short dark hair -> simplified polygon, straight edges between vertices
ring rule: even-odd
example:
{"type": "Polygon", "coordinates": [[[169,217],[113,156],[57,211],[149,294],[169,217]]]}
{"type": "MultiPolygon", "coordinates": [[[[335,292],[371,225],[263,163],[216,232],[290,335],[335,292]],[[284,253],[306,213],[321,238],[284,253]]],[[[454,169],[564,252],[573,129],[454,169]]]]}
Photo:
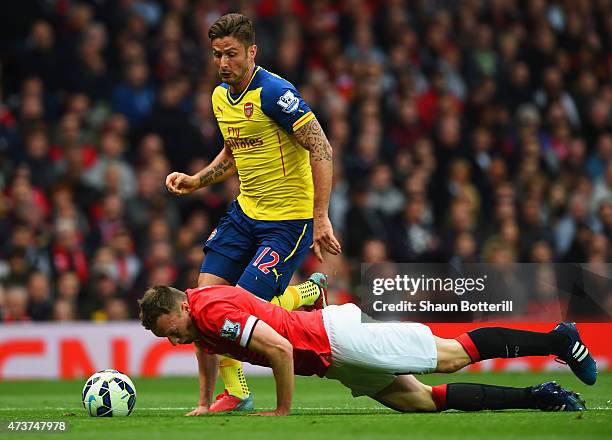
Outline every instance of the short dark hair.
{"type": "Polygon", "coordinates": [[[246,46],[250,46],[255,44],[255,29],[252,21],[247,16],[237,13],[231,13],[222,16],[216,20],[209,29],[208,34],[211,42],[216,39],[231,36],[236,38],[246,46]]]}
{"type": "Polygon", "coordinates": [[[143,326],[149,330],[153,330],[160,316],[178,311],[180,302],[187,299],[186,294],[180,290],[172,287],[160,285],[148,288],[142,298],[137,301],[140,308],[140,318],[143,326]]]}

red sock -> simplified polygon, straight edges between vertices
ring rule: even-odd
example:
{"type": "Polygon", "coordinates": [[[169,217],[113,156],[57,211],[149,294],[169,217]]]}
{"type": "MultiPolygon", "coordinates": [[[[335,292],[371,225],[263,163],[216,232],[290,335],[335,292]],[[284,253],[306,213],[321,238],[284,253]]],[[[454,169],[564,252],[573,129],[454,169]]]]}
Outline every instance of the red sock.
{"type": "Polygon", "coordinates": [[[479,351],[472,339],[468,333],[464,333],[455,338],[462,346],[469,356],[472,363],[479,362],[481,359],[479,351]]]}
{"type": "Polygon", "coordinates": [[[434,386],[432,388],[432,398],[436,406],[437,411],[443,411],[447,409],[446,395],[447,393],[447,383],[442,385],[434,386]]]}

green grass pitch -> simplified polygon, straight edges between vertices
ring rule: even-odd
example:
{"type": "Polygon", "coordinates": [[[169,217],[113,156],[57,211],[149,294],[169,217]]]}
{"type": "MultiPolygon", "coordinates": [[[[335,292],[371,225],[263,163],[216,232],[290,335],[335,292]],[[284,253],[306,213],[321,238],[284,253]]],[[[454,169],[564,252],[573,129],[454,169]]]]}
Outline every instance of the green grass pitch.
{"type": "MultiPolygon", "coordinates": [[[[335,381],[315,378],[297,378],[293,414],[288,417],[265,418],[242,415],[218,415],[190,418],[183,416],[197,400],[197,378],[134,379],[138,395],[134,413],[128,418],[90,418],[80,404],[80,393],[84,381],[26,381],[0,382],[0,419],[4,425],[11,420],[54,420],[67,422],[69,431],[59,434],[29,434],[0,432],[0,438],[8,440],[22,438],[111,439],[181,440],[194,439],[326,439],[419,439],[559,439],[574,438],[579,440],[612,438],[612,373],[600,374],[597,385],[591,387],[581,384],[572,374],[490,373],[463,374],[423,376],[423,380],[430,385],[448,382],[480,382],[511,386],[526,386],[553,379],[583,395],[590,410],[583,413],[545,413],[537,411],[517,411],[465,413],[451,411],[435,414],[400,414],[386,409],[366,397],[352,398],[348,390],[335,381]]],[[[250,377],[249,383],[254,394],[256,409],[271,409],[275,404],[274,383],[272,377],[250,377]]]]}

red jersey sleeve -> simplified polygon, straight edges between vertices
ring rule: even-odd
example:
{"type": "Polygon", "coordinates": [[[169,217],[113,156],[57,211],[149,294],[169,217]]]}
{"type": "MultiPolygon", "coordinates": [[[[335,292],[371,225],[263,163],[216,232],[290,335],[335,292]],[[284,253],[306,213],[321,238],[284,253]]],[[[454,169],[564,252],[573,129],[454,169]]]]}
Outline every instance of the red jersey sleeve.
{"type": "Polygon", "coordinates": [[[243,310],[238,305],[222,297],[207,294],[204,289],[194,289],[190,294],[190,302],[193,309],[192,315],[195,320],[198,327],[206,333],[212,334],[228,342],[236,343],[243,347],[247,347],[257,322],[258,318],[243,310]]]}
{"type": "Polygon", "coordinates": [[[230,303],[225,302],[217,304],[215,308],[215,313],[211,321],[209,316],[210,324],[218,335],[222,338],[236,343],[245,348],[248,346],[258,318],[250,314],[239,309],[230,303]]]}

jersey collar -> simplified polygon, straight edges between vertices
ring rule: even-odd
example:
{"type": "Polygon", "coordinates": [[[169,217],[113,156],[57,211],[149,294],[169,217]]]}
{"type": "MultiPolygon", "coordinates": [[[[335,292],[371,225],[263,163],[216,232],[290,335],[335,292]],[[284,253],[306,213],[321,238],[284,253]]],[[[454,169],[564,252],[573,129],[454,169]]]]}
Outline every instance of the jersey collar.
{"type": "Polygon", "coordinates": [[[234,105],[238,104],[250,88],[250,86],[257,73],[260,69],[260,66],[255,66],[253,73],[249,82],[242,93],[235,99],[231,97],[230,88],[228,87],[226,92],[227,94],[227,98],[230,104],[234,105]]]}

